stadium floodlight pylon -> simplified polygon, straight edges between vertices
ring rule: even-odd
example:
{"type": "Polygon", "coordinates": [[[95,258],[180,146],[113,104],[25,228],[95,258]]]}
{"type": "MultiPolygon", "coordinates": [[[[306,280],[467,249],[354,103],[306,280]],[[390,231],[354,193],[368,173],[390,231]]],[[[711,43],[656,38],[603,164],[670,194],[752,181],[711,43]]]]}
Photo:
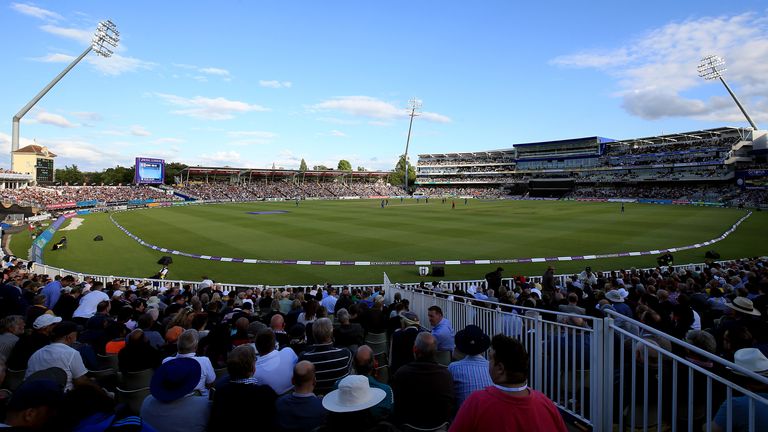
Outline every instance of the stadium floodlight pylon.
{"type": "Polygon", "coordinates": [[[747,112],[734,93],[723,78],[722,73],[727,70],[725,66],[725,61],[722,57],[715,55],[708,55],[702,59],[697,69],[698,69],[699,76],[707,80],[719,79],[725,87],[753,129],[758,130],[757,126],[747,112]]]}
{"type": "Polygon", "coordinates": [[[115,24],[110,20],[100,21],[97,26],[90,46],[79,56],[74,60],[13,117],[12,122],[12,143],[11,152],[19,149],[19,128],[21,118],[77,64],[93,50],[98,55],[107,58],[113,54],[119,43],[119,33],[115,24]]]}
{"type": "Polygon", "coordinates": [[[404,178],[404,190],[407,196],[408,186],[408,175],[409,171],[408,166],[408,152],[412,128],[414,116],[415,117],[419,115],[417,112],[422,106],[422,101],[414,97],[409,101],[410,119],[406,145],[404,156],[404,165],[405,169],[404,178]]]}

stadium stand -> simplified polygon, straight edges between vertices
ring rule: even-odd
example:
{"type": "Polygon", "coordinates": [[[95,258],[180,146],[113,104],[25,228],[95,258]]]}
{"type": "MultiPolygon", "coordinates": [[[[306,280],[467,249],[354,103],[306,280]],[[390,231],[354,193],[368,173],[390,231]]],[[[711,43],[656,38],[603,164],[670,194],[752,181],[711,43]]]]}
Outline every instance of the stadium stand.
{"type": "MultiPolygon", "coordinates": [[[[74,390],[59,398],[92,403],[101,411],[63,410],[54,419],[63,431],[97,421],[112,422],[127,415],[154,427],[154,403],[204,396],[186,395],[202,382],[201,368],[190,368],[189,389],[174,395],[165,394],[156,381],[169,379],[160,364],[163,357],[175,358],[177,349],[213,370],[228,370],[237,380],[223,373],[210,392],[213,405],[196,403],[196,415],[182,421],[189,430],[218,430],[217,402],[233,401],[231,391],[250,392],[261,402],[254,408],[260,417],[282,426],[299,421],[284,404],[293,404],[291,391],[282,397],[248,377],[262,367],[294,376],[295,391],[311,397],[313,386],[298,386],[314,369],[311,363],[297,363],[298,354],[310,349],[324,359],[357,347],[312,345],[312,323],[330,315],[360,327],[366,340],[382,337],[391,352],[410,330],[416,341],[416,361],[428,364],[440,360],[450,364],[455,393],[442,394],[462,423],[486,385],[477,383],[513,384],[496,376],[467,380],[464,374],[489,372],[485,360],[491,336],[499,334],[519,340],[530,359],[530,374],[517,383],[527,382],[540,400],[552,400],[566,423],[602,430],[643,426],[700,430],[704,427],[747,424],[752,416],[755,430],[763,430],[768,424],[760,407],[768,401],[763,391],[768,382],[759,369],[768,343],[768,259],[748,259],[699,265],[605,272],[586,270],[578,274],[504,279],[496,291],[486,289],[483,280],[439,284],[381,285],[342,287],[240,287],[212,282],[130,281],[117,279],[60,277],[52,269],[35,265],[30,273],[22,261],[10,260],[3,271],[8,282],[1,286],[0,321],[0,372],[8,368],[5,385],[34,393],[44,390],[32,381],[15,382],[9,378],[30,367],[72,368],[74,390]],[[34,352],[52,347],[72,353],[84,369],[67,362],[44,360],[34,352]],[[271,366],[259,359],[254,371],[252,342],[259,352],[269,353],[277,341],[278,351],[291,350],[290,356],[270,355],[271,366]],[[456,349],[445,358],[428,345],[442,346],[455,339],[456,349]],[[95,303],[88,317],[74,310],[78,304],[95,303]],[[44,300],[54,293],[59,295],[48,307],[44,301],[28,302],[37,295],[44,300]],[[295,306],[288,314],[281,313],[278,298],[295,306]],[[242,370],[242,358],[251,358],[250,366],[242,370]],[[107,390],[119,394],[116,402],[107,396],[107,390]],[[466,361],[481,362],[475,372],[466,361]],[[70,319],[83,325],[65,327],[70,319]],[[429,331],[435,337],[414,337],[429,331]],[[300,313],[306,324],[295,324],[300,313]]],[[[386,371],[391,354],[367,348],[352,358],[348,372],[365,376],[369,385],[395,397],[366,406],[374,413],[355,425],[356,430],[369,430],[387,420],[390,427],[407,429],[400,416],[414,416],[413,406],[402,407],[404,384],[386,371]]],[[[337,405],[321,403],[311,411],[316,425],[336,425],[337,405]]],[[[422,378],[419,390],[437,398],[443,384],[422,378]]],[[[15,422],[16,404],[8,402],[6,421],[15,422]]],[[[494,349],[500,350],[504,340],[494,338],[494,349]]]]}

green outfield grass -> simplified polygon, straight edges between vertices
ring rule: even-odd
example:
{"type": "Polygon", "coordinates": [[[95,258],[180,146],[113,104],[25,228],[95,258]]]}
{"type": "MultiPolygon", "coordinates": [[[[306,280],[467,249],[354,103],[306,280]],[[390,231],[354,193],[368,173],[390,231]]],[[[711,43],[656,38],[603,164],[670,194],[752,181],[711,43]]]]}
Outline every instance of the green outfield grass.
{"type": "MultiPolygon", "coordinates": [[[[491,259],[581,255],[658,249],[693,244],[717,237],[746,213],[742,210],[681,206],[626,204],[626,213],[620,214],[620,204],[610,203],[517,201],[470,201],[467,206],[457,199],[455,209],[434,199],[427,204],[413,200],[390,200],[390,205],[382,210],[379,200],[347,201],[306,201],[297,207],[291,202],[268,202],[147,209],[114,214],[115,219],[134,234],[155,245],[205,255],[245,258],[314,260],[361,260],[365,261],[491,259]],[[254,215],[246,212],[284,210],[286,214],[254,215]]],[[[47,264],[88,273],[146,277],[158,271],[157,259],[164,254],[139,245],[115,227],[106,214],[87,215],[78,230],[57,232],[54,241],[66,234],[69,249],[55,252],[47,250],[44,257],[47,264]],[[101,243],[92,240],[98,233],[105,237],[101,243]]],[[[366,283],[380,283],[385,270],[393,281],[419,281],[416,266],[334,267],[224,263],[174,256],[169,275],[171,279],[199,280],[203,274],[220,281],[257,284],[366,283]]],[[[756,212],[729,238],[708,248],[718,250],[724,259],[768,254],[768,220],[765,213],[756,212]]],[[[586,264],[600,270],[655,265],[655,256],[588,261],[555,263],[558,273],[580,271],[586,264]]],[[[446,266],[446,280],[479,279],[496,265],[446,266]]],[[[547,264],[534,264],[504,265],[507,274],[541,275],[547,264]]],[[[705,249],[675,253],[676,263],[703,261],[705,249]]],[[[28,241],[12,239],[12,249],[28,247],[28,241]]]]}

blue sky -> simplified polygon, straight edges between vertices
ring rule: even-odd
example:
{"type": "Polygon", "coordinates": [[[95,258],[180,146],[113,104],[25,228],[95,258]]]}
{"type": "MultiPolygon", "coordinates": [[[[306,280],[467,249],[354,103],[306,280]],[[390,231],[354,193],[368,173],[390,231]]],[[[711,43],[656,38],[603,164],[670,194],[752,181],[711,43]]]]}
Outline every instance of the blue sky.
{"type": "Polygon", "coordinates": [[[370,169],[390,169],[404,149],[408,124],[406,104],[414,96],[422,101],[422,113],[415,121],[409,154],[484,150],[510,147],[516,143],[596,135],[619,139],[724,126],[748,125],[719,83],[703,81],[696,74],[698,59],[711,52],[727,58],[726,78],[759,125],[768,124],[768,6],[764,1],[632,2],[391,1],[165,2],[139,0],[130,2],[59,1],[7,2],[0,4],[0,36],[3,58],[0,75],[0,166],[8,167],[12,116],[87,46],[98,20],[109,18],[118,25],[122,40],[115,56],[106,60],[90,54],[25,116],[21,126],[22,146],[35,141],[58,153],[57,166],[73,164],[88,170],[131,164],[136,156],[158,157],[194,165],[297,168],[302,157],[311,166],[321,164],[335,167],[340,158],[370,169]]]}

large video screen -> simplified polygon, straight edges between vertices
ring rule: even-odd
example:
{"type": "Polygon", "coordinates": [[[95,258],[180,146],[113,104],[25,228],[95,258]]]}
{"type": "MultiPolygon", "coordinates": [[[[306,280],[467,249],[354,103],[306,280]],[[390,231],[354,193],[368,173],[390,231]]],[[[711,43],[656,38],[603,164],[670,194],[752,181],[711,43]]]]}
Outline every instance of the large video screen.
{"type": "Polygon", "coordinates": [[[164,182],[164,170],[165,164],[164,160],[160,159],[137,157],[135,164],[135,173],[134,184],[159,184],[164,182]]]}

